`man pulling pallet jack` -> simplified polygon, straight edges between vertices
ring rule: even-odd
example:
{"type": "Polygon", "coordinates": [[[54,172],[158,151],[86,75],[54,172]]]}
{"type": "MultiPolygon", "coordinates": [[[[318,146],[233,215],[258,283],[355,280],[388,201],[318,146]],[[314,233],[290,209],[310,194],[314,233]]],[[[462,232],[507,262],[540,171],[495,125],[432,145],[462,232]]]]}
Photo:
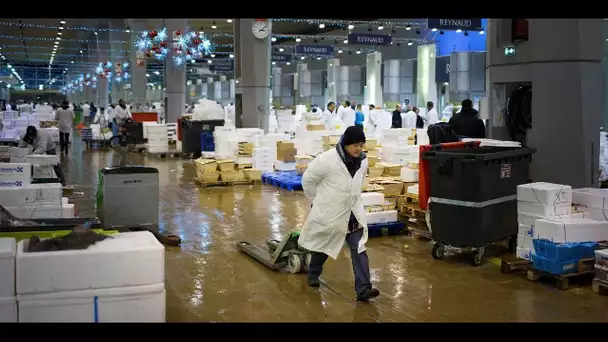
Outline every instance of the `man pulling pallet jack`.
{"type": "Polygon", "coordinates": [[[300,234],[292,233],[282,242],[276,241],[269,241],[269,251],[265,251],[260,247],[241,241],[237,243],[238,249],[250,255],[272,269],[279,269],[286,259],[288,268],[295,274],[301,269],[299,264],[302,254],[307,256],[308,262],[303,262],[308,274],[307,284],[312,287],[319,287],[323,265],[328,257],[337,258],[346,240],[350,250],[355,278],[355,289],[358,301],[367,301],[379,295],[379,290],[372,287],[369,266],[369,262],[365,247],[368,236],[366,218],[361,196],[364,177],[367,172],[368,162],[362,150],[366,139],[361,127],[351,126],[345,132],[337,147],[318,155],[308,167],[302,179],[304,193],[314,204],[300,234]]]}

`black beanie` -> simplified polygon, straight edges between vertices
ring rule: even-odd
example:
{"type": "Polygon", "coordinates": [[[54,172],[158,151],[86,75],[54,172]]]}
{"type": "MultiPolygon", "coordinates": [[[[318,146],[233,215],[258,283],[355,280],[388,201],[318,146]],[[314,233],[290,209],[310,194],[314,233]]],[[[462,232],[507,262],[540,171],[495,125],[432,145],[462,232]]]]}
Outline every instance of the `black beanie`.
{"type": "Polygon", "coordinates": [[[352,144],[361,143],[365,143],[366,141],[365,135],[363,129],[358,126],[351,126],[346,129],[346,130],[343,136],[342,143],[344,146],[352,144]]]}

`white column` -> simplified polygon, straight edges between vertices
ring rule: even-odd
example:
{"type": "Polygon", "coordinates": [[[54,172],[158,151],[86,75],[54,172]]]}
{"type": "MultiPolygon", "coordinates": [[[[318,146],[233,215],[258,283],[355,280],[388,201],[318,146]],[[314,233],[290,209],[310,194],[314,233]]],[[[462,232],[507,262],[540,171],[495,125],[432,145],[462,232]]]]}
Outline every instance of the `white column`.
{"type": "Polygon", "coordinates": [[[325,93],[326,95],[325,97],[326,103],[331,102],[337,102],[338,74],[338,68],[340,65],[340,59],[337,58],[327,59],[327,88],[325,93]]]}
{"type": "MultiPolygon", "coordinates": [[[[109,91],[109,83],[107,78],[97,77],[97,84],[96,88],[97,92],[97,97],[96,102],[98,107],[102,107],[107,108],[109,99],[108,93],[109,91]]],[[[109,40],[109,31],[101,31],[94,37],[97,37],[96,50],[97,48],[97,63],[104,63],[108,61],[110,57],[108,51],[102,51],[98,40],[109,40]]]]}
{"type": "MultiPolygon", "coordinates": [[[[130,66],[132,99],[132,103],[146,103],[147,99],[147,76],[146,78],[147,61],[143,54],[138,57],[137,48],[135,48],[135,44],[139,38],[139,31],[146,29],[146,20],[138,19],[130,19],[129,23],[131,31],[130,35],[131,45],[129,56],[130,66]]],[[[157,103],[159,99],[155,99],[157,103]]]]}
{"type": "MultiPolygon", "coordinates": [[[[436,69],[436,44],[418,45],[417,72],[416,103],[413,104],[419,107],[425,106],[427,101],[432,101],[433,103],[437,103],[437,93],[435,69],[436,69]]],[[[452,79],[450,83],[454,82],[452,79]]]]}
{"type": "Polygon", "coordinates": [[[379,52],[375,52],[367,54],[366,59],[366,85],[365,104],[373,104],[380,107],[383,103],[383,98],[381,80],[382,54],[379,52]]]}
{"type": "MultiPolygon", "coordinates": [[[[111,41],[115,41],[109,45],[111,50],[110,59],[113,64],[113,74],[115,74],[114,65],[117,63],[129,63],[129,60],[124,51],[124,44],[115,42],[118,41],[129,40],[129,35],[118,31],[112,31],[116,29],[124,29],[125,24],[123,19],[110,19],[110,28],[111,30],[109,36],[111,41]]],[[[120,82],[116,82],[116,75],[114,75],[112,79],[111,90],[111,94],[112,102],[117,104],[119,100],[125,98],[124,87],[124,79],[120,82]]],[[[133,44],[129,44],[130,50],[136,50],[133,44]]]]}
{"type": "MultiPolygon", "coordinates": [[[[166,123],[172,123],[177,122],[177,118],[183,114],[186,98],[186,62],[179,66],[174,63],[173,58],[173,50],[169,47],[165,63],[165,75],[164,80],[166,91],[165,89],[166,107],[166,123]]],[[[174,31],[185,31],[187,26],[187,19],[167,19],[166,24],[168,39],[172,40],[174,31]]]]}

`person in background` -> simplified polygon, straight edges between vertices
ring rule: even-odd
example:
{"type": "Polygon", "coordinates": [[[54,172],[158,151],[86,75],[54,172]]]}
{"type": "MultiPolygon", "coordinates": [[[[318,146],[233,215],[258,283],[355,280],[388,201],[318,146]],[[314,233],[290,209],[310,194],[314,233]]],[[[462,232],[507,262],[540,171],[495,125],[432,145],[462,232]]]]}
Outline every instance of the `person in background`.
{"type": "Polygon", "coordinates": [[[424,119],[426,128],[427,127],[434,124],[435,124],[439,121],[437,112],[434,106],[433,102],[429,101],[427,103],[427,113],[425,118],[424,119]]]}
{"type": "Polygon", "coordinates": [[[397,104],[395,109],[392,114],[392,121],[391,128],[402,128],[403,122],[401,115],[402,109],[401,104],[397,104]]]}
{"type": "MultiPolygon", "coordinates": [[[[29,145],[33,145],[33,150],[32,154],[39,154],[56,155],[56,148],[54,140],[48,131],[44,130],[39,130],[32,126],[28,126],[18,146],[21,148],[25,148],[29,145]]],[[[65,179],[61,166],[57,164],[53,166],[54,170],[62,185],[65,186],[65,179]]]]}
{"type": "Polygon", "coordinates": [[[460,112],[452,116],[449,123],[456,134],[461,137],[474,138],[485,138],[485,123],[477,116],[479,115],[478,111],[473,108],[471,99],[466,99],[461,102],[462,107],[460,112]]]}
{"type": "Polygon", "coordinates": [[[353,101],[351,105],[351,109],[355,111],[356,111],[356,109],[357,105],[355,101],[353,101]]]}
{"type": "Polygon", "coordinates": [[[363,129],[364,119],[365,118],[364,114],[362,110],[362,106],[363,105],[359,104],[356,106],[355,121],[355,126],[357,126],[363,129]]]}
{"type": "Polygon", "coordinates": [[[413,109],[413,105],[407,105],[406,113],[404,114],[403,121],[403,128],[416,128],[416,124],[418,116],[417,115],[413,109]]]}
{"type": "Polygon", "coordinates": [[[91,123],[93,122],[95,117],[97,114],[97,106],[96,108],[93,102],[90,103],[89,119],[89,123],[91,123]]]}
{"type": "Polygon", "coordinates": [[[344,124],[345,127],[349,127],[354,125],[355,123],[356,117],[355,112],[352,108],[351,110],[351,105],[350,101],[345,101],[343,105],[339,108],[338,115],[340,119],[344,124]]]}
{"type": "Polygon", "coordinates": [[[368,107],[369,109],[369,113],[367,123],[369,132],[375,133],[376,129],[378,125],[378,114],[376,110],[375,112],[375,106],[371,103],[368,107]]]}
{"type": "Polygon", "coordinates": [[[69,105],[67,101],[63,101],[60,108],[57,109],[56,115],[56,119],[58,123],[60,143],[60,153],[68,154],[69,146],[69,141],[70,133],[73,132],[73,123],[75,116],[74,110],[69,109],[69,105]]]}
{"type": "Polygon", "coordinates": [[[20,107],[20,113],[32,113],[33,109],[31,105],[28,103],[22,103],[20,107]]]}
{"type": "Polygon", "coordinates": [[[194,109],[195,105],[193,101],[190,106],[187,108],[186,113],[190,114],[194,113],[194,109]]]}
{"type": "Polygon", "coordinates": [[[130,113],[124,100],[120,98],[119,103],[119,104],[115,109],[115,116],[114,123],[116,124],[118,133],[119,129],[126,121],[130,116],[130,113]]]}
{"type": "Polygon", "coordinates": [[[335,103],[330,101],[327,105],[326,110],[323,112],[322,116],[322,120],[324,123],[327,129],[330,129],[334,120],[333,121],[335,114],[335,103]]]}
{"type": "Polygon", "coordinates": [[[86,124],[87,124],[90,116],[90,105],[87,103],[81,103],[79,107],[82,109],[82,116],[81,123],[84,119],[85,123],[86,124]]]}
{"type": "Polygon", "coordinates": [[[12,111],[12,104],[11,106],[10,102],[6,102],[5,107],[5,111],[12,111]]]}
{"type": "Polygon", "coordinates": [[[309,165],[302,178],[302,184],[305,196],[313,203],[310,213],[301,231],[298,244],[312,253],[306,283],[311,287],[320,287],[319,278],[323,270],[323,266],[329,256],[337,260],[346,239],[350,252],[355,278],[356,297],[358,301],[367,301],[378,296],[380,292],[372,287],[370,274],[369,261],[365,246],[368,236],[366,217],[361,195],[363,182],[368,168],[368,161],[363,149],[366,140],[363,130],[355,125],[347,128],[339,143],[333,148],[317,156],[309,165]]]}
{"type": "Polygon", "coordinates": [[[424,121],[422,117],[420,115],[420,111],[417,107],[413,107],[413,111],[415,112],[416,116],[416,129],[420,129],[424,128],[424,121]]]}

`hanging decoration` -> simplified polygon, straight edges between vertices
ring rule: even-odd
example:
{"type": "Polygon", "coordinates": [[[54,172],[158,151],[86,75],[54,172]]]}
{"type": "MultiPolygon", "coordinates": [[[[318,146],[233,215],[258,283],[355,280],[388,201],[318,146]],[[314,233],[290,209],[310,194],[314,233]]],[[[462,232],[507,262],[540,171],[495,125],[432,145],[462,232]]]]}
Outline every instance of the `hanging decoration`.
{"type": "Polygon", "coordinates": [[[120,83],[124,81],[126,81],[130,78],[129,69],[129,63],[125,62],[126,63],[122,63],[118,62],[114,64],[114,81],[118,83],[120,83]]]}
{"type": "Polygon", "coordinates": [[[166,30],[164,27],[163,29],[148,31],[144,31],[140,33],[140,38],[136,41],[135,45],[139,52],[143,53],[144,56],[150,58],[152,57],[158,60],[164,60],[168,52],[167,47],[167,37],[166,30]]]}
{"type": "MultiPolygon", "coordinates": [[[[199,59],[211,53],[214,47],[210,39],[205,36],[203,32],[187,31],[172,31],[172,38],[169,42],[166,28],[155,30],[142,32],[136,44],[137,52],[143,57],[154,58],[158,60],[165,60],[170,49],[172,49],[172,58],[174,63],[179,66],[188,61],[199,59]]],[[[137,66],[143,66],[143,60],[140,62],[138,57],[137,66]]]]}
{"type": "Polygon", "coordinates": [[[96,69],[96,73],[99,78],[111,79],[112,75],[112,63],[109,61],[105,62],[103,62],[98,65],[96,69]]]}

